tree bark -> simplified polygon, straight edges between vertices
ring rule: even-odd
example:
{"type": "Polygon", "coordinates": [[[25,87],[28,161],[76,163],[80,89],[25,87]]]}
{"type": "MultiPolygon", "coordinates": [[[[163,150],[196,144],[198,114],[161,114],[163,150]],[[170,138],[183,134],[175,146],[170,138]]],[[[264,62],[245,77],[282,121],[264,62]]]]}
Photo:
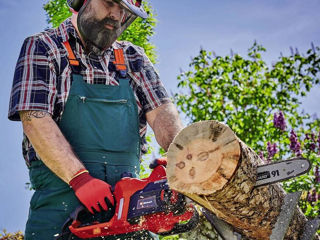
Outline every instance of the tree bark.
{"type": "MultiPolygon", "coordinates": [[[[191,125],[182,130],[175,138],[169,148],[167,158],[168,158],[167,173],[168,182],[171,188],[186,195],[201,205],[214,213],[219,217],[234,227],[237,232],[250,239],[269,239],[278,217],[286,194],[279,184],[274,184],[261,187],[255,187],[257,166],[263,163],[257,154],[240,140],[236,136],[228,126],[222,123],[215,121],[203,121],[191,125]]],[[[293,217],[286,235],[284,239],[299,239],[307,219],[298,207],[293,217]]]]}

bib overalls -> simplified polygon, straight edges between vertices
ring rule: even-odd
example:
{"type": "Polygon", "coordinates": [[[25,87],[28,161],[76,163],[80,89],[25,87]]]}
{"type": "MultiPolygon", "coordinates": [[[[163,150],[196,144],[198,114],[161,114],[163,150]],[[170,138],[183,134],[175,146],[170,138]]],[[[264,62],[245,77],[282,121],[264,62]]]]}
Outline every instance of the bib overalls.
{"type": "MultiPolygon", "coordinates": [[[[128,172],[137,178],[140,168],[140,142],[138,113],[136,100],[127,78],[122,49],[115,49],[116,65],[120,72],[119,85],[117,86],[98,84],[87,84],[80,73],[79,68],[79,61],[75,57],[69,43],[65,42],[69,57],[69,64],[72,69],[72,84],[61,120],[58,124],[63,134],[71,145],[74,152],[83,163],[93,177],[103,180],[112,185],[119,181],[122,173],[128,172]]],[[[80,203],[70,186],[64,182],[53,173],[39,160],[31,163],[29,174],[31,183],[35,191],[30,203],[30,209],[25,234],[25,240],[50,240],[60,233],[63,225],[71,213],[80,203]]],[[[154,239],[149,232],[138,232],[129,234],[107,237],[103,239],[154,239]]]]}

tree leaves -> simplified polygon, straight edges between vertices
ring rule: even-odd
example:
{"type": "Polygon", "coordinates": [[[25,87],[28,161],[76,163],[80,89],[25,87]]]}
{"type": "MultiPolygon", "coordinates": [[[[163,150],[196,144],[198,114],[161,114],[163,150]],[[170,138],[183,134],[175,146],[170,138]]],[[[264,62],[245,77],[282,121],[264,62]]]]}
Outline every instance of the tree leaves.
{"type": "MultiPolygon", "coordinates": [[[[262,58],[265,48],[254,41],[253,46],[248,49],[247,57],[243,57],[238,54],[233,54],[229,56],[218,56],[201,48],[199,55],[191,60],[189,71],[181,73],[178,77],[178,88],[180,93],[175,94],[175,102],[180,110],[189,118],[190,122],[213,119],[223,122],[230,126],[243,141],[257,152],[267,155],[266,147],[268,142],[277,145],[278,151],[273,158],[277,160],[296,156],[290,149],[289,130],[294,129],[298,136],[303,152],[303,156],[310,158],[314,166],[320,163],[320,158],[315,151],[311,152],[302,138],[308,133],[319,132],[320,128],[319,120],[312,120],[310,115],[299,110],[301,100],[319,81],[320,64],[319,47],[307,51],[305,55],[301,55],[297,52],[289,56],[282,56],[270,67],[262,58]],[[273,114],[279,111],[283,112],[287,122],[287,127],[284,131],[276,128],[273,123],[273,114]]],[[[319,194],[320,188],[315,182],[309,183],[313,179],[311,170],[309,177],[299,178],[300,182],[293,180],[284,185],[288,191],[308,191],[315,188],[319,194]]],[[[315,211],[308,210],[309,215],[314,215],[315,211]]],[[[315,204],[320,206],[320,200],[315,204]]]]}

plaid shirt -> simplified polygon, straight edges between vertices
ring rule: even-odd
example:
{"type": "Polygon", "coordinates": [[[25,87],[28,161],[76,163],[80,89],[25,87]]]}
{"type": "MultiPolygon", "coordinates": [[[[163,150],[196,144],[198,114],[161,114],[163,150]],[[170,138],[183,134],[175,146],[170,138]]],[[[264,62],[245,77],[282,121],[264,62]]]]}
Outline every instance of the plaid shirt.
{"type": "MultiPolygon", "coordinates": [[[[125,41],[121,42],[116,41],[102,56],[86,55],[79,37],[69,18],[56,29],[50,29],[36,35],[29,37],[24,41],[16,67],[14,77],[10,100],[8,119],[18,121],[20,120],[18,112],[25,110],[35,110],[44,111],[50,113],[55,121],[59,121],[63,112],[70,88],[70,78],[72,73],[68,60],[68,54],[63,44],[67,39],[70,43],[76,57],[84,67],[81,72],[85,82],[92,84],[118,85],[118,74],[113,63],[114,59],[113,48],[123,48],[124,54],[131,86],[135,95],[138,108],[138,112],[140,121],[140,135],[142,143],[142,152],[146,152],[146,143],[145,138],[146,130],[147,129],[145,113],[158,107],[162,104],[170,101],[167,93],[159,77],[152,64],[145,54],[143,49],[125,41]]],[[[27,137],[24,135],[23,146],[23,154],[28,166],[32,161],[39,159],[27,137]]]]}

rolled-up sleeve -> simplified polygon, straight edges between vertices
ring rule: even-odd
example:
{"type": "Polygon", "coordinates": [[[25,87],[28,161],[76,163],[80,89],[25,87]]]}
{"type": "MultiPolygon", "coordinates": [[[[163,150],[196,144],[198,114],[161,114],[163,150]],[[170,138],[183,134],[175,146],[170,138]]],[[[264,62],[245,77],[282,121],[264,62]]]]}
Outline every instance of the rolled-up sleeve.
{"type": "Polygon", "coordinates": [[[145,113],[154,109],[165,103],[167,103],[171,101],[165,88],[160,78],[158,73],[155,69],[154,66],[149,59],[143,52],[142,54],[143,58],[141,71],[135,74],[139,81],[139,94],[138,96],[141,104],[142,110],[145,113]]]}
{"type": "Polygon", "coordinates": [[[30,110],[35,110],[44,111],[53,114],[55,101],[57,92],[56,89],[56,75],[53,62],[48,56],[47,48],[44,42],[37,36],[33,36],[26,39],[23,44],[16,66],[14,76],[9,105],[8,119],[18,121],[20,120],[19,111],[30,110]]]}

